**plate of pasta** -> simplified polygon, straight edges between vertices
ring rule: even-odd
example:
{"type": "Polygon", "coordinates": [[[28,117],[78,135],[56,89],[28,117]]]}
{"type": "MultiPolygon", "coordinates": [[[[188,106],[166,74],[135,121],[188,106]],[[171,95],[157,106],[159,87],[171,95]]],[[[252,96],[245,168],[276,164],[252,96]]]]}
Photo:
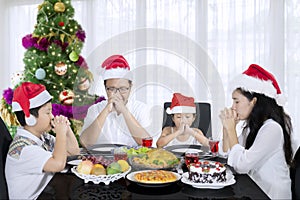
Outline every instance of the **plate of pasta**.
{"type": "Polygon", "coordinates": [[[137,171],[127,174],[126,178],[130,181],[131,181],[141,186],[152,187],[160,187],[169,185],[181,179],[181,176],[177,173],[171,171],[163,170],[140,170],[142,171],[137,171]]]}

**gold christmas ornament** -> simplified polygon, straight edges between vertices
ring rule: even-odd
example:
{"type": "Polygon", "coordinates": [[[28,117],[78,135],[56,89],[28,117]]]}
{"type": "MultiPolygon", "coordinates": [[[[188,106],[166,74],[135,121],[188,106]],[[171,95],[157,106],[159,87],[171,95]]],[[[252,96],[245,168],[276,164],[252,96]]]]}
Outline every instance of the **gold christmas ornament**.
{"type": "Polygon", "coordinates": [[[56,2],[58,3],[55,3],[54,8],[55,12],[58,12],[63,13],[65,11],[65,7],[64,3],[60,2],[56,2]]]}
{"type": "Polygon", "coordinates": [[[69,90],[66,90],[62,91],[59,95],[59,101],[64,105],[71,105],[73,104],[75,95],[73,91],[68,89],[69,90]]]}
{"type": "Polygon", "coordinates": [[[4,106],[4,101],[3,99],[0,105],[0,114],[3,120],[7,125],[8,126],[18,126],[20,125],[17,119],[15,114],[7,109],[5,105],[4,106]]]}
{"type": "Polygon", "coordinates": [[[57,75],[61,76],[66,74],[67,70],[67,66],[64,62],[60,62],[55,65],[55,69],[54,70],[57,75]]]}

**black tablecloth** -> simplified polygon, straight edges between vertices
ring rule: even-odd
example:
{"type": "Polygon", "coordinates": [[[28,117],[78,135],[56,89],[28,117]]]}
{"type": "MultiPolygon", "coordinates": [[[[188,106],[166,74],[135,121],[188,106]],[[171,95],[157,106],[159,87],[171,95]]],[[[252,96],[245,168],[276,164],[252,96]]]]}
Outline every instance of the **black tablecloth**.
{"type": "Polygon", "coordinates": [[[69,173],[57,173],[49,183],[38,199],[170,199],[244,199],[269,199],[266,195],[252,180],[248,175],[234,174],[236,180],[235,184],[219,189],[199,189],[185,184],[180,181],[164,187],[143,187],[127,180],[123,178],[119,180],[106,185],[103,183],[98,184],[88,183],[84,183],[84,181],[73,174],[68,172],[69,173]]]}

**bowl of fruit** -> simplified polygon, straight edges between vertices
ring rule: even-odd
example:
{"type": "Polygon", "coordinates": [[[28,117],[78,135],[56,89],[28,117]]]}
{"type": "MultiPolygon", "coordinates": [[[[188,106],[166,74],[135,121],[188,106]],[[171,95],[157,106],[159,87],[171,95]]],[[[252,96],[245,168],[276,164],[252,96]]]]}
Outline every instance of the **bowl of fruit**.
{"type": "Polygon", "coordinates": [[[102,156],[100,157],[88,156],[90,157],[84,157],[81,162],[76,166],[72,166],[71,170],[76,176],[84,180],[85,183],[92,182],[95,184],[103,183],[107,185],[111,182],[113,182],[121,178],[123,178],[131,171],[131,167],[126,160],[121,160],[115,161],[112,159],[108,159],[102,156]]]}

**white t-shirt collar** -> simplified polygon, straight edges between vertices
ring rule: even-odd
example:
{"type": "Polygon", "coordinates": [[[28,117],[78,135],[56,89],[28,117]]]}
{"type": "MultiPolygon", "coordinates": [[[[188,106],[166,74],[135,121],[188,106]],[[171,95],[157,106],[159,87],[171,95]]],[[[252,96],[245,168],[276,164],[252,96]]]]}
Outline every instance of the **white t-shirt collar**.
{"type": "Polygon", "coordinates": [[[42,135],[41,138],[41,139],[37,137],[28,131],[23,128],[24,127],[19,127],[17,132],[17,136],[18,135],[29,138],[35,142],[40,146],[44,143],[43,141],[44,139],[42,135]]]}

